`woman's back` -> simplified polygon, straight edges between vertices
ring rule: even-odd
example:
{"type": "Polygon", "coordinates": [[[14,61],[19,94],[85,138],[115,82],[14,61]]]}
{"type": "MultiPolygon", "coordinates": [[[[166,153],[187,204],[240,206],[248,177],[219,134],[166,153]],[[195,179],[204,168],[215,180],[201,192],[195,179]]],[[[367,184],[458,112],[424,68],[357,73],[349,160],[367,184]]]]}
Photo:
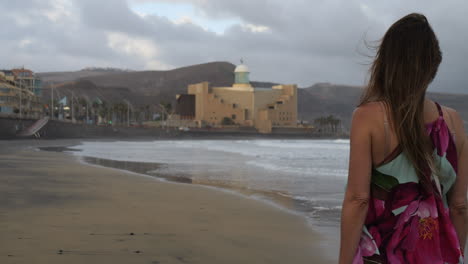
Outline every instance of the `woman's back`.
{"type": "MultiPolygon", "coordinates": [[[[453,121],[447,121],[441,106],[428,100],[426,115],[430,121],[425,122],[428,135],[434,147],[434,155],[439,172],[436,177],[436,187],[442,195],[427,195],[420,184],[415,169],[405,155],[398,141],[383,103],[379,102],[371,103],[367,106],[369,111],[374,113],[374,117],[367,120],[376,126],[371,136],[372,140],[372,169],[370,198],[368,210],[359,246],[355,258],[356,264],[363,260],[378,263],[458,263],[461,259],[461,252],[456,233],[449,216],[447,197],[447,193],[455,182],[457,171],[458,154],[456,148],[454,137],[457,134],[449,129],[449,123],[453,128],[453,121]],[[435,108],[436,116],[434,114],[431,105],[435,108]],[[374,111],[377,107],[382,111],[374,111]],[[381,125],[374,123],[380,121],[381,125]]],[[[445,115],[451,116],[448,108],[445,115]]]]}
{"type": "MultiPolygon", "coordinates": [[[[391,115],[383,102],[379,101],[369,103],[363,107],[367,107],[369,112],[373,113],[368,120],[369,125],[373,127],[371,143],[373,147],[372,148],[372,166],[378,166],[383,163],[386,158],[393,152],[397,151],[401,151],[401,147],[394,129],[393,121],[391,119],[391,115]]],[[[424,122],[426,125],[433,124],[442,117],[449,130],[448,130],[452,136],[456,145],[457,149],[461,148],[460,144],[463,138],[457,140],[458,137],[462,137],[464,133],[456,133],[457,128],[452,116],[456,114],[455,110],[439,105],[442,112],[439,112],[438,103],[431,100],[426,100],[424,112],[424,122]]]]}

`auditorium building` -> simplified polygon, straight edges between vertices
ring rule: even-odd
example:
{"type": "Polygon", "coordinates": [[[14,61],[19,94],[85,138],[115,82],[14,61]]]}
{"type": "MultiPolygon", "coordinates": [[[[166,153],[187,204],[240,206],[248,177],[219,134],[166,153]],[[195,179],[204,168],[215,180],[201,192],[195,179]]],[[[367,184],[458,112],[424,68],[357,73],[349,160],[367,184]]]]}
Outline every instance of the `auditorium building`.
{"type": "Polygon", "coordinates": [[[246,65],[242,64],[235,67],[235,83],[230,87],[211,87],[209,83],[205,82],[189,85],[187,94],[180,94],[176,96],[177,101],[176,112],[178,119],[188,121],[200,128],[205,127],[224,127],[228,126],[253,127],[258,131],[262,133],[271,133],[273,128],[277,127],[288,128],[293,128],[297,127],[297,85],[277,85],[270,88],[260,88],[252,86],[249,79],[249,70],[246,65]]]}

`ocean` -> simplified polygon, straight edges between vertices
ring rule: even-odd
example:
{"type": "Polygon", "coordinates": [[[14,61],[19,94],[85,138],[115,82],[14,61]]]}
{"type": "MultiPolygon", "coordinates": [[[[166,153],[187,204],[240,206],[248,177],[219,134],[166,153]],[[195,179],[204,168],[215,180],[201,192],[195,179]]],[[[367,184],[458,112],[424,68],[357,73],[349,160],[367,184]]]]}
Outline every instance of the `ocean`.
{"type": "Polygon", "coordinates": [[[257,140],[174,140],[101,142],[87,141],[73,148],[79,150],[73,152],[87,162],[105,166],[128,170],[174,181],[212,186],[238,192],[244,195],[269,202],[287,210],[300,214],[307,218],[315,230],[322,234],[328,255],[336,258],[339,244],[339,226],[341,205],[344,194],[349,156],[349,140],[340,139],[334,140],[281,140],[259,139],[257,140]]]}

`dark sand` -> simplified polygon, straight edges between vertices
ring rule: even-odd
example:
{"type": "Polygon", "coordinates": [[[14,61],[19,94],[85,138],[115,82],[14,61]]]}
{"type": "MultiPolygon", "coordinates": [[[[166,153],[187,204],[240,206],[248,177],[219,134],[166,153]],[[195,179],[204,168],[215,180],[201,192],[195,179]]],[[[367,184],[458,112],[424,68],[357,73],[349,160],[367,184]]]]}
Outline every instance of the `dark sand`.
{"type": "Polygon", "coordinates": [[[120,171],[81,164],[72,156],[57,152],[35,151],[24,147],[57,146],[74,145],[77,141],[0,141],[0,263],[162,263],[327,263],[320,253],[320,236],[312,231],[302,217],[290,214],[262,202],[214,189],[192,185],[165,182],[120,171]]]}

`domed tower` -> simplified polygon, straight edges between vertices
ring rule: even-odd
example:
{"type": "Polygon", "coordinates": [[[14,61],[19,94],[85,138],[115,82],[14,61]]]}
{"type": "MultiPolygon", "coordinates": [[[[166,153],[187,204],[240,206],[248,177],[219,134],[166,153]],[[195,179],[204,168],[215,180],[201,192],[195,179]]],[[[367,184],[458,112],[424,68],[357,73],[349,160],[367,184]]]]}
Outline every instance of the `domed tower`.
{"type": "Polygon", "coordinates": [[[235,76],[235,80],[234,84],[232,88],[236,90],[248,91],[252,91],[255,89],[251,86],[250,82],[249,75],[250,74],[249,69],[243,62],[243,60],[241,60],[241,64],[236,67],[234,71],[235,76]]]}
{"type": "Polygon", "coordinates": [[[245,84],[250,85],[249,75],[250,73],[248,68],[245,64],[241,64],[236,67],[234,72],[235,74],[235,84],[245,84]]]}

